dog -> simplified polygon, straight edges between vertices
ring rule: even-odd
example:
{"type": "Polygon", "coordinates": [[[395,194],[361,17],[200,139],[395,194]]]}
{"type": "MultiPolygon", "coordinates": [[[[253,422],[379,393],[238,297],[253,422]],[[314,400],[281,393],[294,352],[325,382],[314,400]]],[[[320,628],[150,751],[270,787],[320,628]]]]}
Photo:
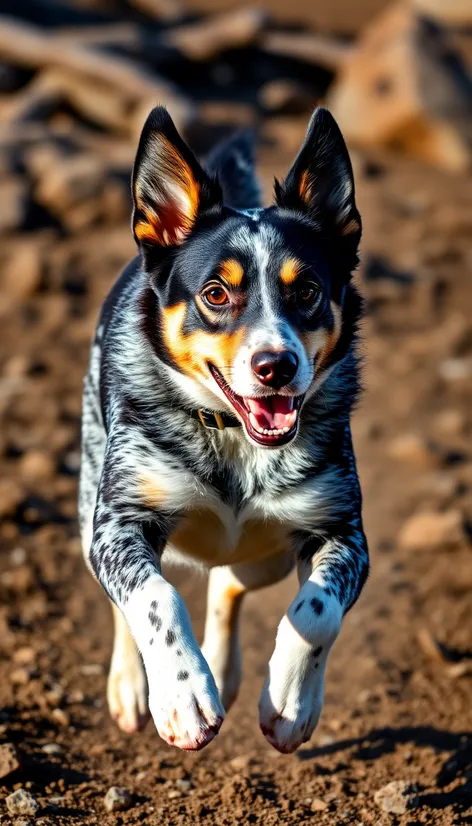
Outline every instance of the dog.
{"type": "Polygon", "coordinates": [[[279,581],[296,566],[301,587],[280,623],[259,706],[261,732],[279,752],[291,753],[311,737],[322,708],[326,662],[344,616],[358,597],[368,573],[368,550],[362,524],[360,491],[350,431],[350,415],[359,392],[359,362],[355,344],[363,304],[351,278],[357,265],[361,226],[350,159],[339,128],[328,111],[319,107],[312,116],[304,143],[283,183],[275,182],[275,204],[263,209],[253,166],[251,138],[241,133],[218,148],[202,167],[178,133],[166,108],[156,107],[147,119],[140,139],[132,179],[134,236],[140,252],[114,284],[101,312],[84,387],[80,519],[85,561],[113,604],[115,635],[107,692],[110,713],[124,732],[136,732],[151,714],[161,739],[184,750],[199,750],[213,740],[237,694],[241,676],[238,623],[243,594],[279,581]],[[199,649],[183,599],[162,573],[161,561],[210,571],[204,645],[199,649]]]}

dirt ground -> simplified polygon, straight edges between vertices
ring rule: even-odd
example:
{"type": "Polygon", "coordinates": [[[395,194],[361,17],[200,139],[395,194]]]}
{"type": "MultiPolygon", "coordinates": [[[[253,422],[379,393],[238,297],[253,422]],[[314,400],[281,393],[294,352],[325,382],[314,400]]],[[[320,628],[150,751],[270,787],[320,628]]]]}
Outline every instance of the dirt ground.
{"type": "MultiPolygon", "coordinates": [[[[355,156],[359,201],[364,220],[363,263],[358,276],[369,308],[363,330],[365,392],[353,424],[365,505],[365,521],[372,554],[372,573],[359,602],[348,616],[328,666],[325,709],[312,741],[290,757],[278,755],[266,742],[257,725],[257,703],[278,622],[296,590],[292,579],[247,599],[243,620],[245,678],[240,696],[215,741],[199,755],[184,754],[163,744],[150,723],[143,734],[127,738],[109,719],[104,696],[111,647],[111,612],[81,560],[76,514],[81,384],[99,304],[134,247],[127,224],[63,238],[53,230],[43,231],[44,242],[54,247],[53,262],[33,291],[10,273],[0,292],[0,543],[0,741],[18,745],[23,767],[0,783],[0,823],[29,823],[9,818],[2,801],[14,789],[25,785],[42,804],[36,824],[206,824],[211,825],[300,823],[452,826],[472,822],[472,460],[470,439],[472,427],[472,178],[451,178],[403,158],[355,156]],[[408,798],[414,805],[402,814],[386,813],[373,795],[391,781],[406,781],[417,791],[408,798]],[[103,807],[103,796],[113,784],[129,789],[133,803],[127,811],[107,815],[103,807]]],[[[206,581],[175,572],[170,575],[177,582],[201,635],[206,581]]],[[[260,158],[265,184],[288,167],[289,158],[266,147],[260,158]]],[[[27,245],[28,235],[13,240],[27,245]]]]}

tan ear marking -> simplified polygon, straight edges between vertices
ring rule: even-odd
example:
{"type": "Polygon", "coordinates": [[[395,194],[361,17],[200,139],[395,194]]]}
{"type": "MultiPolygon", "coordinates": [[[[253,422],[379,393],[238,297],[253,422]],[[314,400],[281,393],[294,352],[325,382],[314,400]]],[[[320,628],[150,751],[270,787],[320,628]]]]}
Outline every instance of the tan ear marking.
{"type": "Polygon", "coordinates": [[[312,187],[313,182],[309,172],[309,170],[304,170],[300,177],[299,186],[299,192],[300,196],[305,203],[309,203],[311,199],[312,187]]]}
{"type": "Polygon", "coordinates": [[[135,225],[135,235],[141,243],[154,242],[165,246],[179,244],[190,231],[197,215],[200,197],[200,187],[189,166],[175,147],[162,135],[157,135],[150,146],[149,156],[145,164],[142,180],[138,177],[135,183],[134,195],[137,208],[144,215],[135,225]],[[148,205],[149,201],[153,204],[151,209],[148,205]]]}
{"type": "Polygon", "coordinates": [[[351,219],[346,225],[341,227],[341,235],[348,235],[352,234],[359,233],[361,228],[359,222],[355,219],[351,219]]]}

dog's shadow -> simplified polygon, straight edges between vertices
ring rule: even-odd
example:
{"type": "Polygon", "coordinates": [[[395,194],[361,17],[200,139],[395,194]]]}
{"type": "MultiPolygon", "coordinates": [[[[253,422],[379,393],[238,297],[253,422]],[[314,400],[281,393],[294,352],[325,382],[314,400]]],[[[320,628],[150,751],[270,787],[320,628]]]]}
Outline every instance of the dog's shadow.
{"type": "MultiPolygon", "coordinates": [[[[355,760],[370,761],[380,758],[383,754],[393,753],[399,745],[410,744],[420,747],[431,747],[437,752],[445,752],[449,753],[436,777],[436,784],[442,791],[433,793],[421,792],[421,782],[419,783],[420,795],[420,805],[439,811],[453,804],[456,812],[463,812],[470,807],[472,799],[472,731],[454,733],[428,726],[422,727],[411,727],[375,729],[363,737],[341,740],[319,748],[304,748],[297,752],[298,758],[303,761],[341,753],[346,750],[351,750],[350,759],[355,760]],[[445,790],[451,783],[463,779],[464,783],[451,790],[445,790]]],[[[472,824],[472,816],[461,819],[461,823],[472,824]]]]}

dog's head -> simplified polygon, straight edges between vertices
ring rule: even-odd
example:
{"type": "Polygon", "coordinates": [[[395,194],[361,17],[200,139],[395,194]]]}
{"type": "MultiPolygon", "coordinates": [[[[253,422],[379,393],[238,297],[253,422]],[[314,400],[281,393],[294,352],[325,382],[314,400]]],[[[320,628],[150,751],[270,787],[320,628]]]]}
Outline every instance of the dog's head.
{"type": "MultiPolygon", "coordinates": [[[[297,433],[301,406],[346,353],[352,341],[359,303],[350,281],[356,262],[362,224],[355,203],[352,169],[343,138],[332,116],[324,108],[314,111],[303,146],[284,182],[275,186],[275,205],[265,209],[240,210],[228,206],[217,178],[205,172],[177,132],[167,111],[160,107],[151,112],[141,136],[133,176],[133,227],[154,300],[147,303],[145,325],[160,359],[166,363],[171,379],[193,406],[232,411],[242,422],[249,440],[265,447],[278,447],[291,441],[297,433]]],[[[253,175],[245,158],[239,158],[241,175],[253,175]]]]}

